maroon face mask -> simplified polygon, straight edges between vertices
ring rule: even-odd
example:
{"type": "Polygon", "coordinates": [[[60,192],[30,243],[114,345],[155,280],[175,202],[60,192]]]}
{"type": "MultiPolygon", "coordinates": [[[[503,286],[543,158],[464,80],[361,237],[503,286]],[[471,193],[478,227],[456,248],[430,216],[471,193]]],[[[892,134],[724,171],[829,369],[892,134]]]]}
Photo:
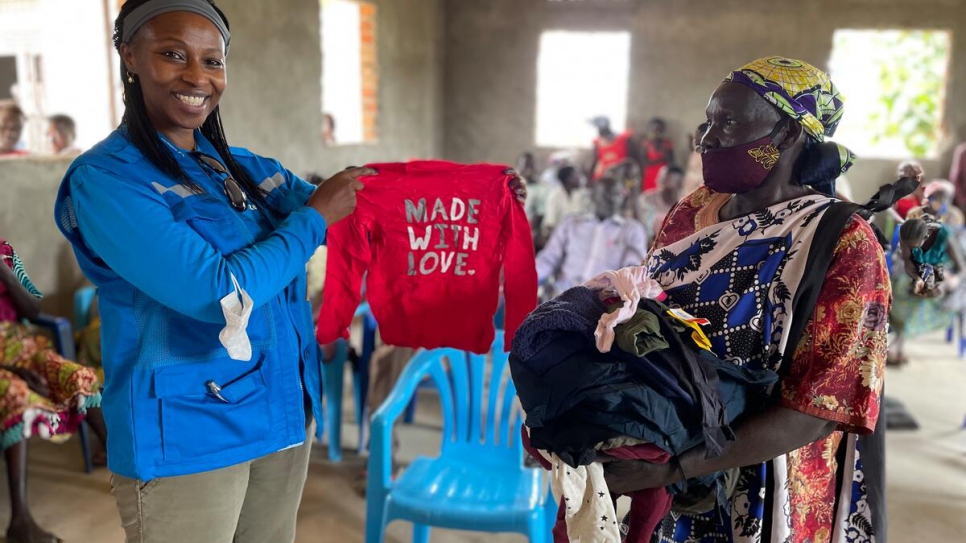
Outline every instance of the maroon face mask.
{"type": "Polygon", "coordinates": [[[774,145],[773,136],[778,129],[778,125],[772,134],[743,145],[707,150],[701,154],[705,186],[718,193],[741,194],[760,187],[776,164],[781,153],[774,145]]]}

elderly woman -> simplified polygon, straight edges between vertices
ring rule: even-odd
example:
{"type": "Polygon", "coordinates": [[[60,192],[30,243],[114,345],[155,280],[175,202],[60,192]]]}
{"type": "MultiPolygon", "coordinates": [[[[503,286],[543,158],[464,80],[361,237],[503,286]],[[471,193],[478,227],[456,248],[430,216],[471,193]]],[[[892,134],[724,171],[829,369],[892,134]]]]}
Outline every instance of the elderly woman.
{"type": "Polygon", "coordinates": [[[770,404],[734,424],[736,439],[720,457],[708,458],[704,446],[687,451],[666,465],[627,461],[609,464],[606,473],[611,492],[619,493],[670,485],[684,479],[740,467],[737,486],[725,505],[726,515],[672,511],[661,524],[653,542],[790,542],[871,541],[874,522],[867,500],[857,436],[873,432],[879,414],[883,367],[886,353],[886,317],[892,297],[883,252],[869,223],[853,215],[840,232],[816,231],[834,195],[834,181],[854,161],[850,152],[824,139],[833,134],[842,114],[842,99],[826,74],[807,63],[782,57],[766,57],[734,71],[714,92],[707,107],[708,127],[701,141],[705,186],[684,199],[667,217],[647,263],[650,274],[663,285],[670,303],[712,323],[705,328],[717,357],[749,368],[778,370],[782,376],[770,404]],[[827,273],[815,277],[809,250],[828,236],[837,236],[827,273]],[[821,284],[813,311],[804,310],[802,284],[821,284]],[[796,322],[801,332],[797,343],[789,344],[796,322]]]}
{"type": "Polygon", "coordinates": [[[33,334],[20,320],[38,316],[42,295],[32,283],[19,257],[10,244],[0,238],[0,379],[0,445],[7,467],[11,514],[5,541],[9,543],[55,543],[61,540],[40,527],[31,515],[27,498],[27,473],[28,439],[33,436],[56,440],[67,438],[86,417],[100,438],[105,440],[105,429],[99,407],[101,399],[98,383],[93,370],[64,359],[52,349],[47,338],[33,334]]]}

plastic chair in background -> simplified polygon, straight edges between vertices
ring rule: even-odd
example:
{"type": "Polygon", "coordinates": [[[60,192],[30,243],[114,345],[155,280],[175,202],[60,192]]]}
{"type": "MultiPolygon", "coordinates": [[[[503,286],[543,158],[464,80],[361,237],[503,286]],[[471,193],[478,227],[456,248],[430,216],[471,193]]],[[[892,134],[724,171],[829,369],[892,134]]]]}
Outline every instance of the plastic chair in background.
{"type": "MultiPolygon", "coordinates": [[[[325,411],[325,421],[317,421],[316,438],[321,441],[327,428],[329,436],[329,460],[336,463],[342,460],[341,438],[342,428],[344,385],[344,366],[349,360],[349,344],[345,341],[339,339],[333,361],[323,361],[322,376],[325,411]]],[[[363,319],[363,331],[362,350],[357,363],[352,366],[354,393],[355,421],[359,428],[358,452],[365,448],[366,438],[366,405],[369,377],[369,364],[375,348],[376,336],[376,324],[367,303],[363,303],[356,311],[356,316],[363,319]]]]}
{"type": "Polygon", "coordinates": [[[521,433],[522,415],[516,404],[516,390],[509,376],[508,355],[503,352],[503,333],[499,332],[491,353],[491,363],[486,357],[450,349],[420,351],[407,366],[389,397],[372,417],[367,489],[366,543],[382,543],[387,525],[395,519],[413,522],[413,543],[428,543],[430,526],[486,532],[515,532],[527,535],[532,543],[550,542],[550,528],[555,519],[556,505],[547,499],[546,482],[542,469],[524,467],[521,433]],[[435,458],[419,457],[396,478],[392,478],[392,429],[425,377],[430,378],[438,389],[443,420],[443,436],[440,454],[435,458]]]}
{"type": "Polygon", "coordinates": [[[339,339],[336,344],[336,351],[332,360],[322,361],[322,377],[324,412],[324,420],[317,421],[316,430],[316,437],[320,442],[328,429],[328,452],[329,460],[333,462],[340,462],[342,458],[341,440],[342,428],[342,403],[344,383],[344,366],[348,359],[349,346],[347,341],[339,339]]]}
{"type": "Polygon", "coordinates": [[[77,290],[74,295],[73,318],[73,322],[75,330],[79,330],[84,328],[89,325],[91,321],[91,317],[90,313],[93,302],[96,296],[96,288],[92,286],[87,286],[77,290]]]}
{"type": "MultiPolygon", "coordinates": [[[[505,303],[503,298],[501,296],[496,314],[494,316],[494,325],[497,330],[501,330],[504,329],[505,316],[505,303]]],[[[418,395],[414,395],[406,409],[403,420],[407,424],[412,424],[414,421],[417,404],[418,395]]],[[[426,388],[432,386],[431,381],[425,380],[420,383],[420,389],[426,388]]]]}
{"type": "MultiPolygon", "coordinates": [[[[74,341],[74,328],[68,319],[45,314],[41,314],[35,319],[30,319],[30,323],[46,330],[52,334],[55,349],[65,360],[76,361],[76,351],[74,341]]],[[[88,426],[86,422],[82,422],[77,429],[77,433],[81,446],[85,470],[89,474],[93,472],[93,465],[88,426]]]]}
{"type": "Polygon", "coordinates": [[[370,373],[370,363],[376,347],[377,331],[377,324],[368,303],[364,302],[356,311],[356,316],[361,318],[363,330],[362,337],[362,350],[353,369],[353,373],[355,412],[355,420],[360,432],[359,437],[358,450],[360,454],[365,448],[368,425],[367,401],[370,373]]]}

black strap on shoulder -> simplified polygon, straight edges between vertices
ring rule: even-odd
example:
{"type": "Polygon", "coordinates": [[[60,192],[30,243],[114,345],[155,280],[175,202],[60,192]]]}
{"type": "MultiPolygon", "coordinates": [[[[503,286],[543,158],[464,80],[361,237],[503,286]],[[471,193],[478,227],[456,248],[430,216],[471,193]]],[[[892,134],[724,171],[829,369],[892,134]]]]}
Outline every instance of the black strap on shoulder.
{"type": "Polygon", "coordinates": [[[792,319],[787,343],[778,372],[782,377],[786,374],[795,350],[813,313],[828,270],[832,262],[835,248],[840,238],[841,233],[853,215],[864,206],[848,202],[836,202],[830,204],[820,220],[806,261],[804,275],[792,301],[792,319]]]}
{"type": "MultiPolygon", "coordinates": [[[[781,377],[786,374],[795,350],[807,324],[811,318],[827,273],[832,261],[834,250],[840,238],[841,233],[853,215],[857,214],[864,219],[870,219],[873,214],[888,209],[898,200],[915,191],[919,184],[915,179],[903,177],[893,183],[882,185],[865,205],[848,202],[837,202],[830,204],[820,220],[806,263],[804,275],[793,299],[793,317],[785,352],[778,372],[781,377]]],[[[888,248],[888,242],[879,230],[873,226],[877,240],[884,248],[888,248]]]]}

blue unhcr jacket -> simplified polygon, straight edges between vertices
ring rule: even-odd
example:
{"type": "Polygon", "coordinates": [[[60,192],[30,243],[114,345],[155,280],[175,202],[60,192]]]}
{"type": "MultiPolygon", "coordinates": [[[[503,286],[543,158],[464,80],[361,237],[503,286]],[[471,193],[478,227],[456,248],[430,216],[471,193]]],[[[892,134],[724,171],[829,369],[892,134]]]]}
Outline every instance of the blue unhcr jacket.
{"type": "MultiPolygon", "coordinates": [[[[108,428],[109,468],[116,473],[141,480],[202,472],[244,462],[302,443],[306,439],[303,389],[311,398],[315,417],[321,417],[320,356],[306,292],[305,264],[325,237],[326,223],[319,213],[304,204],[314,188],[275,162],[242,149],[231,149],[235,158],[267,192],[267,201],[281,214],[270,220],[252,206],[242,213],[232,208],[224,190],[224,176],[200,164],[194,157],[171,146],[172,152],[188,176],[204,189],[204,194],[194,194],[157,168],[128,140],[123,127],[74,161],[64,178],[56,202],[55,217],[63,233],[72,244],[82,271],[99,288],[105,382],[103,408],[108,428]],[[247,328],[254,354],[249,362],[230,359],[218,336],[226,321],[219,300],[233,292],[232,273],[255,303],[247,328]],[[212,383],[220,387],[220,397],[212,392],[212,383]]],[[[197,151],[221,159],[213,146],[196,130],[197,151]]]]}

